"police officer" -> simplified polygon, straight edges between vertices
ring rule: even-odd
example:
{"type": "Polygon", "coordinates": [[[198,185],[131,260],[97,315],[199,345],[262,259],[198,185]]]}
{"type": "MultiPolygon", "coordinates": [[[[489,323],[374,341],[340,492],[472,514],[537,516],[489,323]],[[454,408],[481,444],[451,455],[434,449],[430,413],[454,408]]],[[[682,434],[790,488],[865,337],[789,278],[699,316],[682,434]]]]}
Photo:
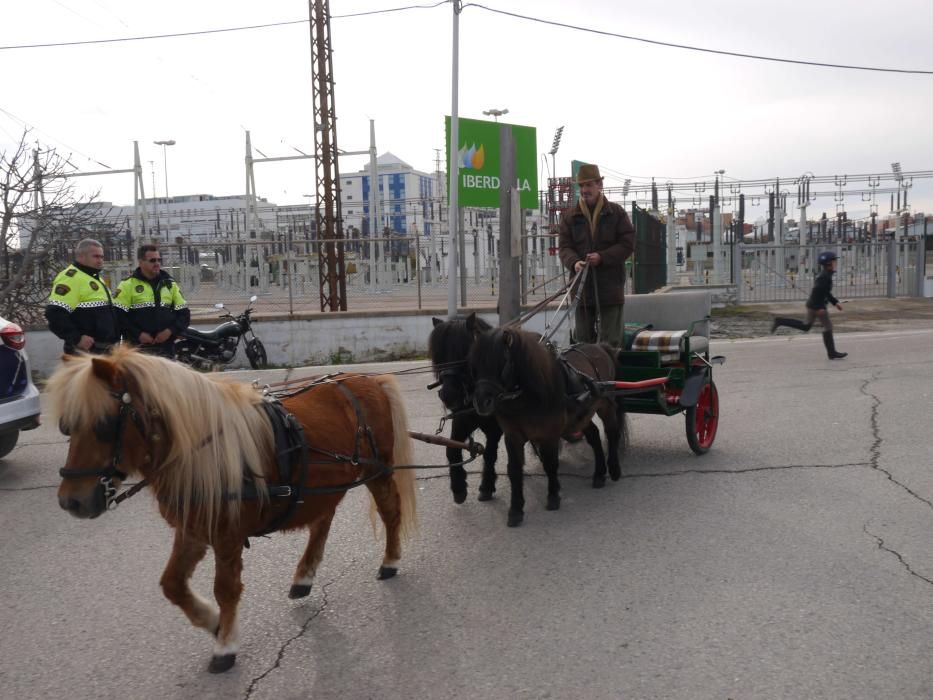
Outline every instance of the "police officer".
{"type": "Polygon", "coordinates": [[[75,354],[79,351],[94,352],[104,352],[120,338],[119,326],[109,289],[99,276],[104,263],[104,251],[100,242],[93,239],[84,239],[79,242],[75,250],[75,261],[55,277],[45,313],[50,330],[64,341],[64,353],[75,354]]]}
{"type": "Polygon", "coordinates": [[[131,276],[123,280],[114,294],[114,304],[117,309],[123,335],[126,340],[139,346],[141,350],[167,357],[174,357],[174,337],[188,327],[190,320],[190,311],[176,281],[161,268],[161,253],[156,245],[146,244],[137,249],[138,266],[131,276]]]}
{"type": "Polygon", "coordinates": [[[779,326],[786,326],[808,332],[812,326],[815,320],[819,320],[823,328],[822,334],[825,347],[829,360],[840,359],[846,357],[848,353],[838,352],[835,347],[832,324],[827,307],[828,303],[833,304],[837,310],[842,311],[842,306],[832,293],[832,279],[836,269],[837,256],[835,252],[826,251],[819,254],[818,260],[821,270],[815,280],[813,288],[806,303],[807,313],[807,318],[806,322],[791,318],[775,317],[772,324],[771,333],[775,332],[779,326]]]}

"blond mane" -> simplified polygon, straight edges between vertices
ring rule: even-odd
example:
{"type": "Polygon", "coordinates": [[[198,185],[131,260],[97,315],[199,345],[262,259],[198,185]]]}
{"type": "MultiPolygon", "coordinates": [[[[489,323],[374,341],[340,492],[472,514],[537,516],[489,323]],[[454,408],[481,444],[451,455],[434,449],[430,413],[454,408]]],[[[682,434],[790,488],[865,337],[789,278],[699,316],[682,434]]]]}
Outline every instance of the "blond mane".
{"type": "MultiPolygon", "coordinates": [[[[164,424],[167,435],[162,438],[162,444],[170,446],[149,478],[158,500],[185,523],[193,516],[213,534],[221,516],[236,517],[239,509],[244,473],[253,473],[261,499],[266,497],[264,474],[266,464],[273,449],[272,429],[264,413],[258,408],[263,399],[250,385],[228,381],[221,376],[200,374],[183,365],[121,346],[108,356],[100,357],[81,355],[62,363],[49,380],[47,389],[52,415],[73,433],[91,429],[101,416],[114,414],[117,403],[108,385],[93,370],[94,359],[111,363],[121,384],[115,389],[122,391],[124,382],[136,409],[146,423],[156,418],[164,424]]],[[[137,465],[127,464],[126,468],[135,471],[137,465]]]]}

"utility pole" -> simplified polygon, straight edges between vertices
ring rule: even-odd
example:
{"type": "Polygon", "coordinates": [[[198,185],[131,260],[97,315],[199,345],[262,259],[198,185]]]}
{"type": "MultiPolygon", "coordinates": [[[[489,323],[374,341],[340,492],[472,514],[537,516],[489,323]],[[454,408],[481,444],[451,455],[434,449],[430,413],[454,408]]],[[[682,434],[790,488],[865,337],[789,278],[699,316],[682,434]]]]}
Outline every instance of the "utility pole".
{"type": "Polygon", "coordinates": [[[318,230],[320,239],[319,258],[321,311],[343,311],[347,309],[346,299],[344,257],[339,174],[337,160],[336,113],[334,103],[333,67],[330,37],[329,0],[309,0],[312,65],[312,81],[318,230]]]}
{"type": "Polygon", "coordinates": [[[773,243],[774,239],[775,211],[775,193],[770,191],[768,195],[769,199],[769,215],[767,223],[768,227],[768,242],[773,243]]]}
{"type": "Polygon", "coordinates": [[[452,0],[453,16],[452,61],[452,102],[450,136],[449,169],[449,199],[450,203],[448,219],[449,237],[448,282],[448,317],[453,318],[457,311],[457,280],[459,264],[458,257],[458,226],[459,220],[458,203],[459,179],[459,115],[458,110],[459,84],[458,80],[459,62],[459,16],[462,9],[461,0],[452,0]]]}
{"type": "Polygon", "coordinates": [[[161,234],[159,210],[156,192],[156,183],[154,165],[154,161],[150,160],[150,165],[153,189],[154,207],[156,218],[157,237],[161,238],[161,234]]]}
{"type": "Polygon", "coordinates": [[[378,246],[382,243],[377,243],[376,239],[380,236],[379,226],[381,209],[378,189],[379,181],[374,125],[374,120],[370,120],[370,165],[369,220],[370,224],[369,229],[370,240],[369,251],[370,262],[369,266],[370,278],[370,288],[375,290],[377,282],[378,246]]]}
{"type": "Polygon", "coordinates": [[[437,190],[437,207],[436,216],[432,210],[432,220],[436,225],[432,227],[429,239],[429,253],[427,282],[431,284],[435,279],[434,267],[437,256],[437,241],[441,228],[442,214],[444,203],[444,198],[442,194],[446,189],[442,181],[441,160],[441,149],[435,149],[436,157],[435,161],[436,171],[435,178],[437,190]]]}
{"type": "Polygon", "coordinates": [[[677,257],[676,256],[676,214],[671,184],[669,182],[667,194],[668,199],[667,206],[667,277],[666,281],[669,286],[675,283],[677,257]]]}
{"type": "Polygon", "coordinates": [[[521,209],[513,206],[513,200],[518,198],[516,187],[516,157],[514,137],[511,126],[505,126],[500,129],[500,215],[499,258],[500,262],[499,325],[503,325],[520,315],[520,293],[521,209]]]}

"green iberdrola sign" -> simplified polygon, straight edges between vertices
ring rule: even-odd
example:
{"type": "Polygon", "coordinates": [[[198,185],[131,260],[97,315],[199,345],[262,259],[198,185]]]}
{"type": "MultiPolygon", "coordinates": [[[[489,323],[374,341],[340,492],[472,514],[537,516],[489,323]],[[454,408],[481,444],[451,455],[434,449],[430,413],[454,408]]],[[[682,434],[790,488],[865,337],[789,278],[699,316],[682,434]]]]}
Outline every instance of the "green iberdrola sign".
{"type": "MultiPolygon", "coordinates": [[[[500,170],[500,126],[511,126],[516,148],[516,171],[521,207],[527,209],[536,209],[538,204],[536,128],[532,127],[460,118],[458,122],[459,142],[457,150],[459,163],[459,181],[458,200],[460,206],[488,207],[495,208],[499,206],[500,170]]],[[[446,117],[446,138],[448,161],[450,156],[450,117],[446,117]]],[[[448,162],[448,181],[453,165],[448,162]]]]}

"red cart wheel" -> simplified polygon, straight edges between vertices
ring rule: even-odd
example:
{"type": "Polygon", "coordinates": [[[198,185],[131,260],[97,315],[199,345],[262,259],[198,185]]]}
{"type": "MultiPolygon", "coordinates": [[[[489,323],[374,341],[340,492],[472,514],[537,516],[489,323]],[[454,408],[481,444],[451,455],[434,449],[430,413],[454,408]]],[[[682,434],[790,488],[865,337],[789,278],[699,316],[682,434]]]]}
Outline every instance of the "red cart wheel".
{"type": "Polygon", "coordinates": [[[711,379],[702,386],[696,405],[686,409],[686,435],[689,446],[697,455],[705,454],[713,444],[717,432],[719,416],[718,390],[711,379]]]}

